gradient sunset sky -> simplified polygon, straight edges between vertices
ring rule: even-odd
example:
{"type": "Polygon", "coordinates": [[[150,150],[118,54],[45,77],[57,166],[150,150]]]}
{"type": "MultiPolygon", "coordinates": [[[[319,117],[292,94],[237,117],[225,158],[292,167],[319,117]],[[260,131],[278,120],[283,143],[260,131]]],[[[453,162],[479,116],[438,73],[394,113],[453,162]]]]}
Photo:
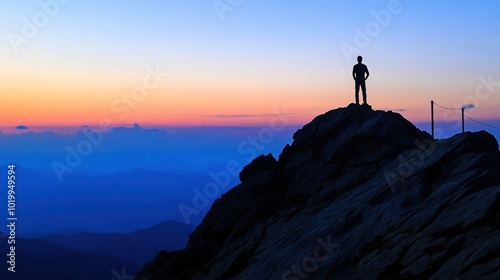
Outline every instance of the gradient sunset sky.
{"type": "MultiPolygon", "coordinates": [[[[41,0],[47,7],[41,6],[38,1],[1,1],[0,18],[0,87],[2,94],[0,105],[0,126],[93,125],[106,118],[117,124],[138,122],[142,125],[265,125],[276,112],[287,113],[295,125],[309,122],[313,117],[334,108],[346,106],[354,100],[354,85],[350,72],[359,53],[372,74],[367,82],[368,100],[374,109],[395,110],[414,122],[428,121],[431,98],[441,105],[459,107],[466,104],[474,104],[476,108],[468,111],[469,116],[479,120],[498,119],[500,108],[500,19],[500,0],[470,1],[384,1],[224,0],[116,1],[77,0],[57,2],[41,0]],[[122,95],[130,96],[136,86],[141,86],[150,72],[147,68],[169,73],[158,85],[147,90],[144,98],[125,110],[122,95]],[[488,86],[481,86],[481,81],[491,81],[488,86]],[[346,45],[353,51],[346,56],[346,45]]],[[[443,111],[436,111],[437,120],[446,118],[443,111]]]]}

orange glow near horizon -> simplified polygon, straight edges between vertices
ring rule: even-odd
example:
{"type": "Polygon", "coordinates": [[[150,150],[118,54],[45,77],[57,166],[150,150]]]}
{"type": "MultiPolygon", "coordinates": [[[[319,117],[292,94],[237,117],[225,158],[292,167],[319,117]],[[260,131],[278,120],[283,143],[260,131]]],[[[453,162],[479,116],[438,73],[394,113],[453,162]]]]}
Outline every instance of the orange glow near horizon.
{"type": "MultiPolygon", "coordinates": [[[[59,69],[40,73],[33,69],[33,73],[3,72],[5,78],[0,85],[0,90],[6,93],[0,106],[0,126],[78,126],[85,125],[98,126],[103,119],[110,120],[112,124],[137,123],[147,126],[265,126],[275,114],[286,114],[289,125],[302,125],[309,122],[318,115],[330,110],[349,105],[354,99],[353,86],[349,76],[338,73],[332,76],[332,80],[325,79],[320,83],[310,77],[294,83],[286,81],[267,79],[263,81],[241,78],[227,79],[220,77],[203,78],[200,74],[190,76],[182,72],[177,76],[168,77],[157,86],[147,91],[143,99],[139,100],[132,99],[134,87],[142,85],[146,71],[131,73],[104,73],[103,71],[78,75],[74,72],[63,72],[59,69]]],[[[430,83],[409,88],[405,85],[411,82],[402,82],[387,84],[383,79],[371,76],[368,84],[368,101],[375,110],[391,110],[399,113],[412,122],[428,122],[430,118],[430,100],[438,96],[436,101],[443,105],[456,107],[467,101],[474,84],[457,86],[451,89],[440,88],[430,83]]],[[[476,104],[476,110],[467,110],[468,114],[479,119],[492,119],[496,117],[496,109],[485,102],[476,104]]],[[[436,107],[436,121],[443,120],[445,113],[436,107]]]]}
{"type": "MultiPolygon", "coordinates": [[[[307,123],[316,116],[330,110],[349,105],[354,99],[352,91],[347,88],[333,91],[323,88],[308,92],[306,88],[285,88],[254,86],[250,85],[248,88],[232,86],[188,86],[176,84],[167,84],[147,93],[147,98],[130,106],[122,101],[122,95],[129,96],[134,84],[125,85],[81,84],[77,86],[64,83],[56,85],[37,83],[21,84],[14,80],[10,86],[5,86],[2,91],[16,93],[4,97],[4,101],[0,106],[0,126],[16,126],[21,124],[29,126],[64,126],[97,125],[104,119],[110,119],[113,124],[130,123],[138,123],[144,125],[171,126],[256,126],[268,124],[274,114],[286,114],[290,125],[299,125],[307,123]]],[[[429,122],[430,114],[429,102],[416,94],[404,97],[404,107],[402,100],[398,100],[398,95],[392,92],[378,93],[375,88],[367,95],[374,110],[391,110],[399,113],[412,122],[429,122]]],[[[482,108],[473,113],[477,118],[487,118],[495,115],[495,110],[482,108]]],[[[443,113],[436,107],[436,116],[438,120],[443,113]]],[[[447,100],[441,101],[447,105],[451,103],[447,100]]]]}
{"type": "Polygon", "coordinates": [[[132,90],[139,81],[132,79],[125,83],[117,79],[106,84],[103,80],[92,83],[85,83],[83,79],[64,79],[60,81],[53,79],[29,77],[30,83],[24,83],[19,79],[12,79],[2,84],[2,91],[11,93],[4,98],[4,102],[0,106],[0,126],[16,126],[21,124],[29,126],[64,126],[95,125],[104,119],[109,119],[114,123],[138,123],[148,125],[193,126],[243,126],[266,125],[274,114],[287,114],[290,119],[290,124],[300,124],[310,121],[314,116],[347,102],[347,97],[343,97],[344,102],[337,101],[335,94],[331,94],[326,90],[318,90],[314,93],[307,93],[307,89],[279,87],[275,85],[271,86],[239,85],[226,85],[218,86],[213,82],[205,81],[206,84],[187,85],[174,81],[165,83],[148,92],[144,100],[135,100],[132,96],[132,90]],[[331,108],[327,106],[318,106],[318,104],[332,104],[331,108]],[[123,97],[128,97],[128,104],[123,97]]]}

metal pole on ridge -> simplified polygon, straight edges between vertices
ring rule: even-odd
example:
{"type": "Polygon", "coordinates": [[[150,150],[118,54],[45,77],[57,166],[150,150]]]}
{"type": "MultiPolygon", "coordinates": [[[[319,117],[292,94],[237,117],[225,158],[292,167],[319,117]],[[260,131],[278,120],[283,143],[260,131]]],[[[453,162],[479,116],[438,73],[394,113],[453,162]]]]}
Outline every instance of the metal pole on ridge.
{"type": "Polygon", "coordinates": [[[434,140],[434,102],[435,101],[431,100],[431,125],[432,137],[434,140]]]}
{"type": "Polygon", "coordinates": [[[462,118],[462,133],[464,133],[464,107],[461,108],[462,118]]]}

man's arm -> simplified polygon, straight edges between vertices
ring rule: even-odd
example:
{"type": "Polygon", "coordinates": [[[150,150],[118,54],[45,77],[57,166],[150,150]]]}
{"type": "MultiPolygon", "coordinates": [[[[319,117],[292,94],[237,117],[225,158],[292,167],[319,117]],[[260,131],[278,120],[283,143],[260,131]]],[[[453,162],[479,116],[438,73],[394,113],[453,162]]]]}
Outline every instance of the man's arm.
{"type": "Polygon", "coordinates": [[[367,67],[365,67],[366,73],[365,81],[367,78],[368,80],[368,78],[370,74],[367,67]]]}
{"type": "Polygon", "coordinates": [[[352,76],[354,80],[356,79],[355,74],[355,67],[354,65],[352,72],[352,76]]]}

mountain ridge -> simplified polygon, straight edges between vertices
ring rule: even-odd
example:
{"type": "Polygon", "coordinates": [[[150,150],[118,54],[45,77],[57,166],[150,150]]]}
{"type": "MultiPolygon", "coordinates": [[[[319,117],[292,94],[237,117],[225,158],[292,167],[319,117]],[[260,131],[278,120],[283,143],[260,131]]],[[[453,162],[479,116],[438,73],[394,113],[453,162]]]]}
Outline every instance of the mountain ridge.
{"type": "Polygon", "coordinates": [[[487,132],[463,133],[444,140],[434,140],[428,133],[421,131],[397,113],[372,110],[369,106],[352,105],[333,110],[317,117],[294,134],[292,145],[286,145],[277,161],[272,155],[258,157],[243,169],[240,175],[241,183],[217,199],[201,223],[191,235],[187,247],[183,250],[171,252],[162,251],[137,274],[135,279],[147,280],[164,279],[393,279],[450,279],[461,278],[498,279],[500,275],[500,235],[498,229],[500,225],[500,157],[497,140],[487,132]]]}
{"type": "MultiPolygon", "coordinates": [[[[24,280],[30,279],[45,280],[65,280],[69,279],[82,280],[94,279],[97,280],[103,280],[112,279],[114,270],[119,270],[125,266],[131,274],[138,269],[139,265],[117,257],[108,256],[101,254],[89,252],[83,252],[73,249],[41,239],[21,238],[16,238],[16,272],[12,273],[5,268],[0,271],[1,279],[24,280]]],[[[1,252],[6,252],[10,245],[2,240],[0,243],[1,252]]],[[[8,258],[4,255],[1,259],[4,261],[8,258]]]]}
{"type": "Polygon", "coordinates": [[[66,236],[62,235],[55,235],[42,237],[37,239],[48,241],[81,252],[99,254],[122,259],[131,263],[136,263],[140,264],[153,257],[156,252],[156,246],[169,250],[180,248],[186,244],[188,234],[193,230],[193,227],[176,221],[168,220],[143,229],[135,230],[126,234],[120,233],[81,233],[66,236]],[[166,238],[158,243],[152,241],[161,238],[166,238]]]}

